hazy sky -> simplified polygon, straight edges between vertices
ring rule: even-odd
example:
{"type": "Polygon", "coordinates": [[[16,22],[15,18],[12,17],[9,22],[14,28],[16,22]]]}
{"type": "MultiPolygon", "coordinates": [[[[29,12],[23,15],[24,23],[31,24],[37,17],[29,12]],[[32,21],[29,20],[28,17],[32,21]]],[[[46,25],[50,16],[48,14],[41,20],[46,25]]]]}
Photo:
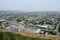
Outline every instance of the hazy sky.
{"type": "Polygon", "coordinates": [[[16,10],[29,11],[40,11],[53,10],[60,11],[60,0],[0,0],[0,10],[16,10]]]}

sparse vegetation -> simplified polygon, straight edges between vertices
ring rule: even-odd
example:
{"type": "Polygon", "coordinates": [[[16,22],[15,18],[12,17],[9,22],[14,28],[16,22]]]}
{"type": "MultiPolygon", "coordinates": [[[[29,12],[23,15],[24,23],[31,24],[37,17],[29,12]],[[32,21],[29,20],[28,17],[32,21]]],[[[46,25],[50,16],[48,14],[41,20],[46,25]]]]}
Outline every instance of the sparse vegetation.
{"type": "Polygon", "coordinates": [[[0,32],[0,40],[49,40],[51,39],[47,39],[39,38],[35,38],[24,36],[17,34],[10,32],[0,32]]]}

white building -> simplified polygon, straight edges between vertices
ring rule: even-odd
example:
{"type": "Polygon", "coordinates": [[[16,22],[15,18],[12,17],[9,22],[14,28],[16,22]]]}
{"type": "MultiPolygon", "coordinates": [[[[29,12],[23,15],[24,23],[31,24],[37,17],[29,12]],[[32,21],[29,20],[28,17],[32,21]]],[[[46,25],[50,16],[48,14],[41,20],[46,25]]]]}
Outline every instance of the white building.
{"type": "Polygon", "coordinates": [[[16,23],[13,22],[9,22],[11,23],[9,25],[11,26],[4,28],[10,31],[15,31],[19,32],[23,31],[24,27],[23,22],[18,23],[14,22],[16,23]]]}
{"type": "Polygon", "coordinates": [[[26,32],[35,33],[39,33],[40,31],[40,29],[35,27],[36,26],[30,25],[29,25],[25,27],[24,30],[26,32]]]}
{"type": "Polygon", "coordinates": [[[26,26],[24,30],[27,32],[36,33],[44,33],[46,31],[52,31],[52,26],[48,25],[30,25],[26,26]]]}
{"type": "Polygon", "coordinates": [[[23,22],[21,22],[19,23],[18,32],[19,32],[23,31],[25,26],[23,22]]]}

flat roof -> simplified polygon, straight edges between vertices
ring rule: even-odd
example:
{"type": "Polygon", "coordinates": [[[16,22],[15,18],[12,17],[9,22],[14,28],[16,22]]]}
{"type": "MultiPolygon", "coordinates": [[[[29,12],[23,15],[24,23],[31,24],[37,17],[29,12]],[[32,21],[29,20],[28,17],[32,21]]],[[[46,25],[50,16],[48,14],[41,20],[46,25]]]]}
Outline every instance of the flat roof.
{"type": "Polygon", "coordinates": [[[0,19],[0,22],[5,21],[7,20],[5,19],[0,19]]]}

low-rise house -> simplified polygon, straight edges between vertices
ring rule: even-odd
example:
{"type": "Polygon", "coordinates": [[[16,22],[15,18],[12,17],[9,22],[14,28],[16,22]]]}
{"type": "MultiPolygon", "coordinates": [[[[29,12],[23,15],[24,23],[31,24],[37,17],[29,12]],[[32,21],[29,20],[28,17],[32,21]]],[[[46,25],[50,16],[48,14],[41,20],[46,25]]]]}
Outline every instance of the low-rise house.
{"type": "Polygon", "coordinates": [[[6,22],[6,19],[0,19],[0,27],[1,29],[4,28],[3,22],[6,22]]]}
{"type": "Polygon", "coordinates": [[[42,33],[52,31],[53,27],[52,29],[52,26],[48,25],[29,25],[27,26],[26,26],[24,30],[27,32],[36,33],[42,33]]]}
{"type": "Polygon", "coordinates": [[[23,31],[25,26],[24,23],[25,22],[21,22],[19,23],[18,32],[22,32],[23,31]]]}
{"type": "Polygon", "coordinates": [[[13,24],[15,25],[12,25],[8,27],[4,28],[10,31],[18,31],[18,26],[20,25],[17,24],[13,24]]]}
{"type": "Polygon", "coordinates": [[[20,22],[18,23],[14,23],[10,24],[10,28],[8,27],[5,29],[9,29],[11,31],[16,31],[21,32],[25,31],[25,32],[38,33],[45,33],[43,32],[47,31],[45,32],[52,31],[52,29],[53,29],[51,25],[25,25],[24,22],[20,22]]]}
{"type": "Polygon", "coordinates": [[[40,29],[32,25],[29,25],[25,27],[24,30],[26,32],[35,33],[39,33],[40,31],[40,29]]]}
{"type": "Polygon", "coordinates": [[[9,27],[4,28],[10,31],[15,31],[19,32],[23,31],[24,26],[23,23],[24,22],[17,23],[11,22],[9,27]]]}

